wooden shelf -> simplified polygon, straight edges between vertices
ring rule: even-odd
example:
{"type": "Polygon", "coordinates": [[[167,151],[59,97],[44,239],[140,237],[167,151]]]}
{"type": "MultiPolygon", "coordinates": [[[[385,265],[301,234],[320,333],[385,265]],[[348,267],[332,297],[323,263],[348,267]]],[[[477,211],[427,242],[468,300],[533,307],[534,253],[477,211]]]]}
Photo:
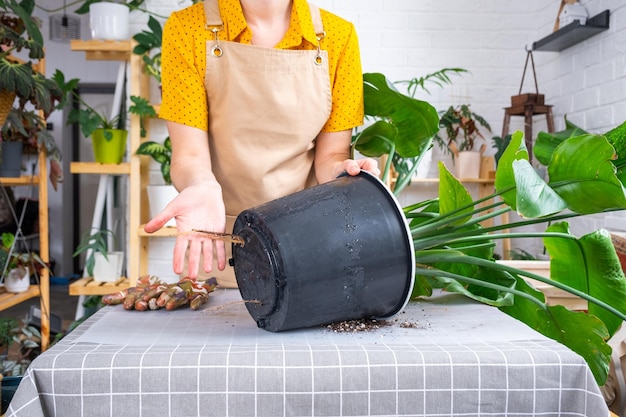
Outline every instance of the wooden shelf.
{"type": "Polygon", "coordinates": [[[39,286],[34,285],[30,285],[27,291],[16,293],[10,293],[6,291],[4,287],[0,287],[0,310],[4,310],[12,307],[26,300],[40,296],[40,291],[39,286]]]}
{"type": "Polygon", "coordinates": [[[575,21],[563,27],[538,41],[534,42],[532,48],[533,51],[561,51],[585,40],[609,28],[609,24],[610,10],[605,10],[597,15],[586,20],[586,24],[582,25],[579,21],[575,21]]]}
{"type": "Polygon", "coordinates": [[[87,60],[107,60],[120,61],[128,60],[131,54],[132,48],[130,40],[118,41],[94,40],[70,40],[70,47],[72,51],[85,51],[87,60]]]}
{"type": "Polygon", "coordinates": [[[129,287],[129,281],[127,278],[123,277],[114,282],[100,282],[96,281],[91,277],[84,277],[74,282],[69,285],[69,294],[74,296],[89,295],[105,295],[115,293],[123,290],[129,287]]]}
{"type": "Polygon", "coordinates": [[[39,185],[39,176],[22,176],[20,177],[0,177],[0,184],[3,186],[18,186],[39,185]]]}
{"type": "Polygon", "coordinates": [[[122,175],[129,175],[131,170],[129,163],[111,164],[103,164],[95,162],[70,162],[70,172],[73,174],[99,174],[122,175]]]}

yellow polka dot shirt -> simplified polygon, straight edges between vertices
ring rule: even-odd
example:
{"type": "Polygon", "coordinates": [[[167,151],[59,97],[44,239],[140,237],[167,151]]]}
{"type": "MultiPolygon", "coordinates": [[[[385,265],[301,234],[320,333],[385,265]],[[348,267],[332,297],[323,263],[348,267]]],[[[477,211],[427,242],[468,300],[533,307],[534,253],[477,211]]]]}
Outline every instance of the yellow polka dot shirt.
{"type": "MultiPolygon", "coordinates": [[[[163,97],[159,116],[164,119],[208,131],[208,104],[204,84],[206,64],[206,42],[213,39],[213,34],[203,27],[206,21],[202,2],[172,13],[164,27],[162,50],[162,87],[163,97]]],[[[363,85],[358,39],[353,25],[345,20],[321,9],[321,15],[326,36],[321,43],[322,49],[328,51],[332,102],[331,114],[322,131],[332,132],[350,129],[363,123],[363,85]]],[[[290,25],[284,37],[276,47],[280,49],[313,50],[317,48],[317,41],[306,0],[293,0],[293,5],[290,25]]],[[[220,13],[224,22],[224,30],[219,33],[219,39],[247,44],[251,44],[252,34],[245,21],[239,0],[219,0],[220,13]]]]}

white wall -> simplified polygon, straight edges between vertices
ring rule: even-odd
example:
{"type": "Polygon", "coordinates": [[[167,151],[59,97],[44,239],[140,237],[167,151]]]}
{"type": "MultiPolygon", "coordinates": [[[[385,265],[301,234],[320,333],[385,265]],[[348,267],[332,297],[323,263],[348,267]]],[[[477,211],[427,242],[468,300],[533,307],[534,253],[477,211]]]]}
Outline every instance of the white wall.
{"type": "MultiPolygon", "coordinates": [[[[446,67],[462,67],[472,72],[455,79],[453,85],[443,88],[433,87],[430,95],[422,93],[419,97],[442,109],[451,104],[471,103],[473,110],[487,119],[495,136],[501,133],[504,107],[509,105],[511,96],[518,93],[527,49],[535,41],[551,33],[559,6],[558,1],[532,0],[525,1],[459,0],[315,0],[316,4],[354,22],[359,35],[364,72],[381,72],[394,82],[424,75],[446,67]]],[[[562,52],[534,52],[540,93],[545,94],[547,103],[554,105],[554,116],[557,129],[563,128],[563,115],[589,131],[602,132],[626,120],[626,2],[610,0],[582,0],[590,16],[611,8],[611,28],[562,52]]],[[[47,42],[48,74],[58,67],[69,77],[77,77],[89,82],[113,82],[115,74],[116,63],[87,62],[81,53],[71,52],[68,45],[47,42]]],[[[164,15],[189,3],[170,0],[147,0],[148,7],[164,15]]],[[[59,194],[52,192],[50,198],[51,217],[62,210],[59,194]]],[[[603,225],[603,219],[597,217],[580,225],[580,230],[603,225]]],[[[51,246],[54,258],[58,235],[52,230],[63,226],[51,223],[51,246]]],[[[534,91],[532,80],[527,72],[523,92],[534,91]]],[[[523,129],[522,118],[513,118],[510,130],[523,129]]],[[[536,131],[546,129],[544,120],[538,117],[533,124],[536,131]]],[[[57,1],[45,0],[36,3],[42,7],[58,7],[57,1]]],[[[147,18],[137,15],[133,17],[135,31],[147,18]]],[[[89,39],[87,23],[84,16],[82,39],[89,39]]],[[[403,199],[421,198],[411,190],[403,199]]],[[[46,34],[47,13],[41,11],[46,34]]],[[[53,118],[55,126],[63,125],[53,118]]]]}

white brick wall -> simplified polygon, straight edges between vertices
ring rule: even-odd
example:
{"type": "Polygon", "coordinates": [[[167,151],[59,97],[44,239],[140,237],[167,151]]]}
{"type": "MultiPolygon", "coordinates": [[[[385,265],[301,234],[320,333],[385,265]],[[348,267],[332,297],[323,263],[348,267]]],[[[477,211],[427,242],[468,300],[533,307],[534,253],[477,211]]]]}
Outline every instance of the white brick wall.
{"type": "MultiPolygon", "coordinates": [[[[487,118],[496,136],[501,133],[504,108],[518,91],[526,56],[525,47],[551,33],[559,5],[558,1],[474,0],[315,0],[316,4],[353,22],[359,34],[364,72],[383,72],[390,80],[397,81],[427,74],[445,67],[459,67],[467,69],[472,73],[454,79],[454,85],[441,89],[433,87],[430,95],[423,93],[419,97],[442,109],[451,104],[471,103],[473,110],[487,118]]],[[[626,2],[613,0],[581,0],[591,16],[611,8],[611,29],[559,53],[534,52],[540,93],[545,94],[547,103],[554,105],[556,129],[563,128],[563,117],[566,113],[569,120],[591,131],[602,132],[626,120],[626,2]]],[[[112,81],[115,72],[102,63],[84,62],[82,54],[69,52],[66,46],[50,43],[48,69],[60,68],[70,77],[78,76],[87,81],[112,81]]],[[[148,7],[164,15],[189,3],[172,0],[147,0],[148,7]]],[[[580,224],[581,230],[603,224],[602,219],[580,224]]],[[[546,129],[544,119],[537,117],[534,124],[535,131],[546,129]]],[[[523,92],[534,91],[532,80],[528,72],[523,92]]],[[[513,118],[511,129],[523,129],[522,118],[513,118]]],[[[57,7],[55,0],[45,0],[37,3],[45,7],[57,7]]],[[[83,38],[87,40],[89,33],[84,19],[83,38]]],[[[52,204],[62,204],[51,196],[51,211],[57,210],[52,204]]]]}

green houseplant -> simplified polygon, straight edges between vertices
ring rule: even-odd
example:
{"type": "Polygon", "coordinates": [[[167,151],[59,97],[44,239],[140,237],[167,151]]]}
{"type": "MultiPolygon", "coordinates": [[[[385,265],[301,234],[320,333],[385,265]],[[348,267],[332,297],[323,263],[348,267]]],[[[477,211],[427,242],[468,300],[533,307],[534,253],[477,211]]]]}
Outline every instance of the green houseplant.
{"type": "MultiPolygon", "coordinates": [[[[172,148],[170,138],[168,137],[161,143],[152,141],[148,141],[141,143],[136,152],[139,155],[145,155],[151,157],[160,166],[160,170],[163,180],[163,184],[151,184],[147,186],[147,190],[150,215],[152,217],[161,212],[178,193],[176,189],[172,184],[170,173],[172,148]]],[[[165,225],[171,227],[176,225],[175,220],[171,218],[165,225]]]]}
{"type": "Polygon", "coordinates": [[[114,251],[111,244],[114,244],[116,237],[115,233],[109,229],[99,229],[95,228],[86,232],[82,237],[81,241],[73,254],[74,258],[84,253],[85,257],[85,269],[89,277],[93,277],[95,281],[104,282],[108,282],[115,281],[121,277],[121,271],[123,264],[123,252],[119,251],[114,251]]]}
{"type": "MultiPolygon", "coordinates": [[[[416,280],[412,298],[428,297],[435,288],[461,293],[471,298],[493,306],[580,354],[587,362],[598,383],[603,384],[607,377],[612,350],[606,342],[626,318],[626,280],[608,232],[601,230],[579,237],[570,234],[567,219],[610,210],[623,210],[626,206],[626,195],[613,159],[616,153],[619,159],[626,157],[626,140],[618,141],[603,135],[571,135],[546,151],[549,181],[545,181],[537,175],[530,163],[521,132],[515,132],[498,165],[493,195],[475,201],[462,184],[440,162],[439,197],[410,204],[404,210],[410,225],[416,256],[416,280]],[[519,238],[542,238],[550,257],[550,279],[496,261],[493,256],[496,239],[519,238]],[[569,310],[561,305],[551,306],[546,304],[544,295],[529,284],[527,278],[549,284],[588,301],[588,313],[569,310]],[[509,211],[517,211],[524,220],[490,227],[481,227],[481,222],[509,211]],[[545,232],[517,232],[521,227],[536,224],[549,224],[545,232]],[[500,197],[500,201],[480,207],[481,203],[500,197]],[[511,233],[500,233],[509,228],[511,233]]],[[[420,150],[429,147],[438,126],[438,118],[430,116],[435,110],[422,103],[423,115],[417,116],[423,123],[422,134],[413,135],[412,154],[399,146],[402,137],[397,131],[406,127],[394,121],[395,129],[379,130],[362,138],[358,135],[353,142],[354,149],[372,156],[385,156],[393,161],[398,148],[406,152],[402,157],[417,157],[420,150]]],[[[391,94],[385,76],[365,74],[365,110],[369,115],[389,117],[389,109],[406,102],[407,98],[391,94]]],[[[383,175],[387,175],[390,167],[385,165],[383,175]]],[[[393,193],[398,194],[403,190],[396,186],[393,193]]]]}
{"type": "Polygon", "coordinates": [[[170,173],[172,148],[170,139],[168,136],[162,143],[151,141],[142,142],[135,152],[139,155],[143,155],[151,157],[156,162],[159,164],[163,180],[166,185],[171,185],[172,183],[170,173]]]}
{"type": "MultiPolygon", "coordinates": [[[[160,170],[163,181],[163,184],[150,184],[146,187],[150,212],[150,216],[153,217],[164,209],[165,207],[178,193],[176,189],[172,184],[170,173],[171,165],[172,146],[170,138],[166,137],[162,143],[154,141],[143,141],[135,152],[139,155],[148,156],[159,165],[160,170]]],[[[141,136],[145,137],[145,130],[143,126],[145,117],[156,117],[156,112],[146,99],[139,97],[130,97],[134,104],[128,109],[131,113],[139,115],[142,119],[141,128],[141,136]]],[[[175,226],[175,220],[171,219],[166,224],[166,226],[175,226]]]]}
{"type": "Polygon", "coordinates": [[[451,154],[456,168],[456,175],[461,178],[479,178],[480,174],[481,157],[486,149],[486,139],[480,131],[481,126],[488,131],[491,131],[490,125],[484,118],[471,110],[469,104],[462,104],[455,106],[451,106],[446,110],[440,113],[440,127],[444,129],[445,133],[445,138],[438,133],[435,137],[436,141],[443,150],[451,154]],[[482,140],[482,144],[477,144],[482,140]]]}
{"type": "Polygon", "coordinates": [[[80,106],[71,108],[66,121],[67,125],[78,124],[83,135],[92,138],[95,162],[119,164],[122,160],[126,149],[126,143],[128,132],[126,125],[127,117],[126,103],[121,102],[119,110],[113,117],[109,117],[103,112],[97,110],[84,101],[77,92],[79,79],[65,80],[64,74],[58,70],[53,74],[53,79],[60,87],[63,93],[63,103],[71,97],[75,98],[80,106]]]}
{"type": "Polygon", "coordinates": [[[34,0],[23,0],[19,3],[14,0],[0,0],[0,124],[2,128],[2,141],[18,141],[31,148],[44,150],[51,164],[50,179],[55,189],[61,174],[61,153],[52,136],[45,128],[45,121],[62,98],[62,92],[54,80],[47,78],[37,70],[36,64],[45,56],[43,38],[36,19],[32,15],[35,4],[34,0]],[[19,53],[26,56],[26,60],[15,57],[19,53]]]}
{"type": "Polygon", "coordinates": [[[159,85],[161,84],[161,57],[162,35],[162,25],[156,18],[150,16],[147,24],[147,28],[134,35],[133,38],[137,43],[133,49],[133,53],[141,56],[144,63],[144,70],[151,76],[155,78],[159,85]]]}
{"type": "Polygon", "coordinates": [[[30,276],[33,272],[39,274],[41,268],[48,268],[48,266],[40,257],[37,253],[32,251],[20,252],[16,250],[16,243],[15,234],[8,232],[4,232],[0,237],[0,262],[2,269],[2,275],[6,290],[15,293],[27,290],[30,284],[30,276]]]}

